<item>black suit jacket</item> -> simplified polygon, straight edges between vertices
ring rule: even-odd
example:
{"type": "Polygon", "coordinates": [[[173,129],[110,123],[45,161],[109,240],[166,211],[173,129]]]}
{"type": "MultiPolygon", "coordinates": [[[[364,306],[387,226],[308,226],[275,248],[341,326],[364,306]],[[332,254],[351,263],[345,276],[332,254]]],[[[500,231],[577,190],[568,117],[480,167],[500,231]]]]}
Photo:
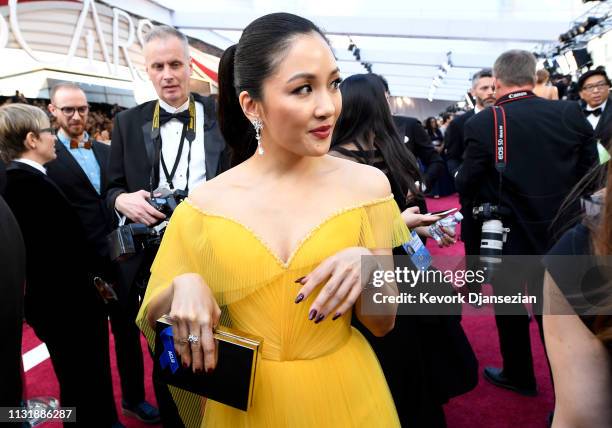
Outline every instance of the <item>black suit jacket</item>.
{"type": "Polygon", "coordinates": [[[60,320],[69,320],[85,323],[88,318],[102,316],[103,308],[89,274],[89,265],[92,255],[87,242],[85,233],[79,218],[62,192],[48,176],[28,165],[14,161],[7,169],[7,184],[4,198],[13,212],[23,234],[26,250],[26,276],[25,313],[26,319],[39,334],[38,330],[61,329],[60,320]],[[54,319],[59,322],[49,322],[54,319]]]}
{"type": "MultiPolygon", "coordinates": [[[[610,141],[612,138],[612,100],[608,98],[605,108],[602,112],[596,128],[594,130],[594,135],[595,139],[600,140],[603,145],[607,148],[611,147],[610,146],[610,141]]],[[[586,108],[586,104],[581,102],[582,108],[586,108]]]]}
{"type": "MultiPolygon", "coordinates": [[[[16,220],[4,199],[0,195],[0,321],[0,336],[2,340],[0,347],[0,396],[1,406],[19,406],[22,400],[21,355],[25,281],[25,250],[23,240],[19,226],[16,220]]],[[[0,161],[0,168],[4,168],[2,163],[0,161]]]]}
{"type": "Polygon", "coordinates": [[[426,169],[426,185],[430,190],[433,183],[443,173],[444,163],[442,157],[435,150],[427,133],[419,121],[415,118],[403,116],[393,116],[393,120],[401,138],[405,142],[406,146],[414,155],[418,159],[419,159],[426,169]]]}
{"type": "Polygon", "coordinates": [[[456,161],[460,163],[463,162],[463,156],[465,151],[464,132],[465,125],[470,118],[472,118],[475,114],[475,110],[471,110],[453,119],[449,124],[446,130],[444,137],[445,151],[447,159],[456,161]]]}
{"type": "MultiPolygon", "coordinates": [[[[511,214],[504,221],[504,225],[511,228],[504,250],[504,254],[544,254],[550,247],[557,234],[548,230],[562,203],[570,191],[584,174],[596,164],[597,156],[596,146],[592,137],[592,129],[580,111],[578,104],[566,101],[552,101],[534,96],[509,100],[504,96],[498,102],[506,111],[507,165],[503,175],[501,198],[501,205],[509,209],[511,214]]],[[[465,126],[465,141],[467,145],[464,162],[456,178],[456,186],[461,193],[475,198],[477,203],[486,202],[498,203],[499,174],[494,166],[494,114],[492,108],[488,108],[473,117],[465,126]]],[[[574,211],[567,216],[574,217],[574,211]]]]}
{"type": "MultiPolygon", "coordinates": [[[[151,168],[154,163],[155,149],[151,136],[151,128],[153,113],[156,101],[149,101],[118,114],[115,118],[112,136],[111,152],[108,173],[108,185],[106,199],[108,208],[114,211],[115,201],[118,195],[125,192],[131,193],[140,190],[150,190],[150,180],[151,168]]],[[[229,161],[224,140],[219,130],[214,99],[193,94],[196,102],[200,102],[204,108],[204,143],[206,170],[206,179],[209,180],[228,168],[229,161]]]]}
{"type": "MultiPolygon", "coordinates": [[[[118,195],[125,192],[129,193],[141,190],[150,190],[150,178],[152,165],[158,170],[158,165],[154,165],[155,149],[151,136],[152,118],[156,101],[150,101],[119,113],[115,118],[112,137],[111,150],[108,171],[108,184],[106,194],[107,209],[114,211],[115,201],[118,195]]],[[[229,168],[229,157],[224,140],[220,132],[216,115],[216,108],[214,99],[193,94],[196,102],[200,102],[204,108],[204,140],[206,179],[210,180],[220,173],[229,168]]],[[[152,260],[155,255],[155,251],[145,251],[119,264],[119,273],[120,277],[119,298],[125,301],[132,286],[138,275],[152,260]]],[[[116,216],[113,216],[114,226],[116,225],[116,216]]]]}
{"type": "Polygon", "coordinates": [[[66,147],[58,139],[56,146],[57,159],[46,165],[48,175],[61,190],[68,199],[81,221],[85,231],[87,239],[94,247],[97,255],[96,266],[96,274],[110,280],[110,265],[108,245],[106,239],[111,230],[112,214],[107,208],[104,191],[106,180],[110,147],[98,141],[93,141],[92,150],[100,168],[101,195],[96,191],[89,179],[77,161],[66,147]]]}

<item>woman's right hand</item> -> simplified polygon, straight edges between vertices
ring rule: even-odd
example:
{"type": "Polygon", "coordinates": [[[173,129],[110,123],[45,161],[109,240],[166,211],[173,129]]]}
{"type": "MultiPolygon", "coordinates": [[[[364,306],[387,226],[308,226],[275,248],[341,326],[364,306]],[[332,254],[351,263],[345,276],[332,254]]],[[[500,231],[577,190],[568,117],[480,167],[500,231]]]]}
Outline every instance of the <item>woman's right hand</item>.
{"type": "Polygon", "coordinates": [[[221,312],[211,290],[200,275],[192,273],[187,273],[176,277],[172,282],[173,296],[169,315],[173,321],[173,332],[175,348],[181,359],[183,366],[187,367],[191,365],[194,372],[200,372],[205,369],[207,373],[213,370],[216,366],[216,345],[213,334],[213,330],[219,323],[221,312]],[[190,335],[197,337],[197,341],[188,341],[190,335]]]}
{"type": "Polygon", "coordinates": [[[423,226],[427,226],[434,223],[443,217],[435,215],[427,214],[420,214],[420,209],[416,206],[408,208],[401,213],[402,218],[404,222],[409,229],[413,229],[417,227],[423,226]]]}

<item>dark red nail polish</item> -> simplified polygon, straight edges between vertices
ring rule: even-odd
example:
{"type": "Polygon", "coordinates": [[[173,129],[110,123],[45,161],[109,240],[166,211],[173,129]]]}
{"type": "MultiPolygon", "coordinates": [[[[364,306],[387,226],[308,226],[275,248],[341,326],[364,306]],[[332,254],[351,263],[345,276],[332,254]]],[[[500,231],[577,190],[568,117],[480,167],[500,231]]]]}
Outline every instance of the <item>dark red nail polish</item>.
{"type": "Polygon", "coordinates": [[[339,318],[342,314],[340,313],[336,313],[332,319],[332,321],[333,321],[339,318]]]}
{"type": "Polygon", "coordinates": [[[207,368],[206,371],[207,374],[211,374],[213,371],[213,369],[211,368],[207,368]]]}
{"type": "Polygon", "coordinates": [[[294,281],[296,283],[301,283],[305,278],[305,276],[303,276],[299,278],[294,281]]]}
{"type": "Polygon", "coordinates": [[[187,368],[190,366],[185,362],[182,363],[183,368],[187,368]]]}
{"type": "Polygon", "coordinates": [[[315,317],[317,313],[318,312],[314,309],[312,309],[309,313],[308,319],[311,320],[313,320],[315,317]]]}
{"type": "Polygon", "coordinates": [[[300,293],[295,300],[295,302],[296,304],[301,302],[304,298],[304,295],[301,293],[300,293]]]}
{"type": "Polygon", "coordinates": [[[320,314],[315,321],[315,325],[316,324],[320,323],[324,318],[326,316],[322,314],[320,314]]]}

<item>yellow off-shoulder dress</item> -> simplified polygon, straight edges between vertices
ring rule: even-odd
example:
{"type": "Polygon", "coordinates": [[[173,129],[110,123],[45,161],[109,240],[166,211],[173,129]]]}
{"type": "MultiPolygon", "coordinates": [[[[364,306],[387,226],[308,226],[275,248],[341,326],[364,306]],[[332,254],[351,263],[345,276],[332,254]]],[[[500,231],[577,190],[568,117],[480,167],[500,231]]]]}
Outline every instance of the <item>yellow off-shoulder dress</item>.
{"type": "Polygon", "coordinates": [[[211,289],[226,315],[225,320],[232,327],[264,338],[255,384],[252,406],[247,413],[208,399],[202,410],[200,397],[171,386],[171,391],[187,427],[375,427],[400,427],[392,398],[376,356],[363,336],[351,326],[351,313],[346,314],[333,322],[330,317],[318,324],[308,321],[308,310],[318,291],[300,304],[294,303],[299,287],[294,281],[315,269],[324,259],[348,247],[361,246],[373,249],[395,247],[408,240],[409,234],[393,197],[389,196],[342,209],[324,219],[304,238],[286,261],[279,259],[261,237],[244,225],[230,218],[203,211],[187,199],[174,212],[151,270],[152,274],[137,322],[153,346],[154,334],[146,321],[147,306],[153,296],[169,285],[176,276],[190,271],[200,274],[211,289]]]}

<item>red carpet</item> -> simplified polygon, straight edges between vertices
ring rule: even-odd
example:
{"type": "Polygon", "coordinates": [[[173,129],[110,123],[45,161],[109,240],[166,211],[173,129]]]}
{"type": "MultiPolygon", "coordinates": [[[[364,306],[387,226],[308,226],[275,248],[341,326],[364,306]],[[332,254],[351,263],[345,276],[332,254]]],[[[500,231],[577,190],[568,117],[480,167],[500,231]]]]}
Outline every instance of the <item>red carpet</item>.
{"type": "MultiPolygon", "coordinates": [[[[525,397],[493,386],[482,379],[476,389],[469,393],[454,399],[445,406],[445,410],[449,428],[543,428],[549,411],[553,409],[553,394],[543,348],[537,330],[537,326],[534,321],[531,326],[533,355],[539,391],[538,397],[525,397]]],[[[476,353],[481,369],[489,365],[500,366],[501,362],[494,318],[490,315],[464,316],[463,326],[476,353]]],[[[49,359],[27,371],[26,377],[28,397],[48,395],[58,397],[59,393],[57,382],[49,359]]],[[[144,339],[142,341],[146,375],[146,397],[149,402],[156,403],[150,379],[151,363],[144,339]]],[[[429,209],[433,211],[459,206],[456,195],[435,200],[429,200],[429,209]]],[[[433,241],[429,239],[428,246],[433,254],[456,255],[464,253],[461,242],[448,249],[438,249],[433,241]]],[[[41,343],[29,327],[25,326],[23,344],[24,353],[41,343]]],[[[118,410],[120,408],[120,389],[115,359],[113,350],[111,357],[115,395],[118,410]]],[[[128,427],[140,428],[146,425],[120,414],[121,421],[128,427]]],[[[44,427],[59,427],[61,424],[49,423],[44,427]]],[[[113,345],[111,334],[111,350],[113,345]]]]}

